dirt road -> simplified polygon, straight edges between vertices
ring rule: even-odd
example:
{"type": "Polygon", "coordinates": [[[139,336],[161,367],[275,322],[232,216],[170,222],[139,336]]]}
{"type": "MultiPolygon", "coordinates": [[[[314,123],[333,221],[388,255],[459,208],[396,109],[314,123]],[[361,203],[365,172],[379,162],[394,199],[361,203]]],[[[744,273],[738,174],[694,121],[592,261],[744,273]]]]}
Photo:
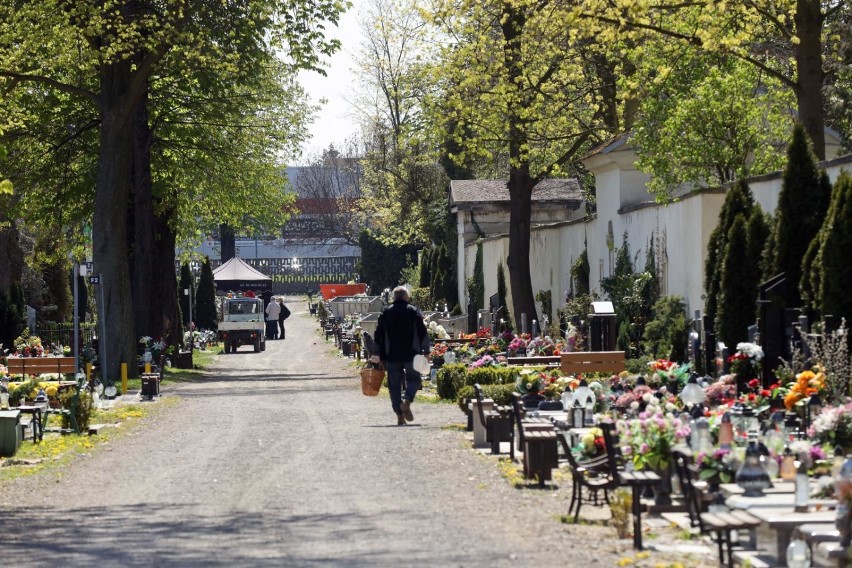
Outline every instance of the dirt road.
{"type": "Polygon", "coordinates": [[[462,433],[446,426],[463,418],[454,405],[414,404],[415,424],[398,428],[387,397],[362,397],[353,364],[332,354],[301,302],[291,298],[286,340],[270,341],[264,354],[243,346],[237,354],[220,356],[210,375],[199,382],[168,387],[164,396],[180,398],[145,422],[145,426],[75,462],[58,481],[51,476],[22,480],[0,494],[0,565],[7,566],[479,566],[557,566],[589,564],[612,566],[630,544],[613,542],[613,529],[595,526],[566,526],[556,519],[567,508],[566,491],[517,490],[500,478],[498,466],[471,450],[462,433]]]}

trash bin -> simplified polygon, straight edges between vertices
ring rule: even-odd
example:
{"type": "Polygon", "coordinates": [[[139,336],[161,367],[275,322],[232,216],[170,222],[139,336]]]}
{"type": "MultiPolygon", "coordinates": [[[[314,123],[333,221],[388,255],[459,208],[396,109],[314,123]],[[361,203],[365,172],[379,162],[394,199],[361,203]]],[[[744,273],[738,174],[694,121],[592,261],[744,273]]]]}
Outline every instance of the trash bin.
{"type": "Polygon", "coordinates": [[[0,456],[7,457],[14,456],[21,445],[23,434],[20,422],[20,410],[5,410],[0,412],[0,456]]]}

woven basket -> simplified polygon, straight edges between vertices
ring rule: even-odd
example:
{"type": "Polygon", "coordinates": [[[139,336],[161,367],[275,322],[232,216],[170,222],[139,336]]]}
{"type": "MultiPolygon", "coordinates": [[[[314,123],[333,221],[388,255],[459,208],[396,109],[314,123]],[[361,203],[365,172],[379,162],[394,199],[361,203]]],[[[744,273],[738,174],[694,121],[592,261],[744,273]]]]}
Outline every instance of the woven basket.
{"type": "Polygon", "coordinates": [[[380,365],[377,369],[369,366],[363,368],[360,372],[362,392],[365,396],[377,396],[381,388],[384,379],[385,373],[384,367],[380,365]]]}

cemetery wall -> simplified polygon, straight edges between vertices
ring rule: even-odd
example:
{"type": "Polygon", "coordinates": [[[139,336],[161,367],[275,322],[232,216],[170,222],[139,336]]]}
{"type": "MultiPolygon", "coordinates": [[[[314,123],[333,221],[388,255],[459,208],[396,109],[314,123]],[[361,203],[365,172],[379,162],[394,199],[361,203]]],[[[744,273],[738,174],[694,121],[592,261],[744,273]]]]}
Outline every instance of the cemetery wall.
{"type": "MultiPolygon", "coordinates": [[[[571,290],[570,273],[572,265],[587,245],[590,268],[590,287],[600,294],[600,282],[614,270],[616,252],[621,245],[625,230],[635,271],[644,268],[646,251],[653,235],[658,269],[663,294],[681,295],[684,299],[690,314],[695,310],[703,310],[703,273],[710,233],[715,229],[727,188],[700,189],[684,195],[678,200],[666,205],[659,204],[643,189],[647,178],[635,171],[624,171],[624,161],[620,159],[621,165],[595,171],[597,186],[597,212],[585,219],[542,225],[532,230],[530,258],[532,286],[535,293],[541,290],[551,290],[554,310],[563,304],[566,296],[571,290]],[[639,199],[640,188],[645,197],[639,199]]],[[[502,234],[483,240],[484,275],[486,299],[497,291],[497,264],[503,263],[507,288],[511,289],[506,262],[508,254],[508,235],[502,234]]],[[[781,186],[781,172],[748,179],[757,202],[767,211],[775,211],[781,186]]],[[[852,154],[822,164],[833,183],[843,169],[852,172],[852,154]]],[[[471,243],[465,247],[465,279],[472,276],[477,244],[471,243]]]]}

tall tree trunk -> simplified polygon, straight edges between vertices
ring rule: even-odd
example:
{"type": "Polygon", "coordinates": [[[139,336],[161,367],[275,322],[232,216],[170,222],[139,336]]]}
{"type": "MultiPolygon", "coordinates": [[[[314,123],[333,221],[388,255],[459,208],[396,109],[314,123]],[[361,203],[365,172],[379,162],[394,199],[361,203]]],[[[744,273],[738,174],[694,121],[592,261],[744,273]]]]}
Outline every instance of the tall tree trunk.
{"type": "Polygon", "coordinates": [[[12,196],[0,196],[0,294],[8,294],[13,283],[21,284],[24,262],[19,240],[20,236],[14,219],[11,215],[12,196]]]}
{"type": "Polygon", "coordinates": [[[797,34],[800,41],[795,50],[796,56],[797,78],[796,91],[798,106],[799,120],[812,140],[814,153],[820,161],[825,159],[825,118],[823,84],[825,77],[822,61],[822,49],[821,36],[823,25],[823,18],[820,0],[798,0],[795,18],[797,34]]]}
{"type": "Polygon", "coordinates": [[[220,224],[220,232],[221,261],[223,264],[229,260],[235,257],[235,234],[233,229],[229,226],[225,224],[220,224]]]}
{"type": "Polygon", "coordinates": [[[175,214],[175,210],[171,208],[154,216],[154,246],[153,257],[158,277],[152,281],[152,295],[156,300],[154,305],[158,306],[156,313],[157,321],[155,322],[158,333],[169,345],[178,345],[182,344],[183,331],[178,300],[178,290],[175,263],[176,257],[175,253],[176,235],[170,224],[175,214]]]}
{"type": "MultiPolygon", "coordinates": [[[[511,101],[508,107],[509,136],[508,145],[510,162],[508,187],[511,207],[510,220],[508,268],[514,312],[515,325],[520,326],[522,320],[521,315],[526,313],[527,323],[537,318],[531,280],[529,254],[530,250],[531,192],[534,184],[531,178],[527,145],[528,141],[522,112],[525,107],[525,100],[511,101]]],[[[526,17],[515,7],[506,2],[502,22],[504,61],[510,85],[519,85],[522,75],[522,40],[526,17]]]]}
{"type": "Polygon", "coordinates": [[[147,92],[142,98],[136,111],[133,122],[133,192],[131,204],[132,215],[128,216],[132,232],[131,259],[131,284],[133,299],[135,337],[147,336],[157,338],[162,337],[162,331],[159,327],[160,318],[158,312],[159,299],[154,294],[155,283],[161,276],[155,265],[154,225],[155,221],[150,157],[153,135],[149,123],[147,92]]]}
{"type": "Polygon", "coordinates": [[[132,373],[136,367],[136,340],[134,336],[133,311],[127,250],[127,209],[132,183],[132,153],[133,147],[132,114],[125,108],[130,92],[131,65],[129,60],[103,65],[100,72],[100,90],[102,101],[100,147],[93,220],[93,258],[96,272],[102,275],[104,306],[101,316],[105,323],[105,336],[99,338],[100,357],[106,356],[106,360],[101,360],[102,378],[114,380],[120,376],[120,364],[125,361],[132,373]]]}

